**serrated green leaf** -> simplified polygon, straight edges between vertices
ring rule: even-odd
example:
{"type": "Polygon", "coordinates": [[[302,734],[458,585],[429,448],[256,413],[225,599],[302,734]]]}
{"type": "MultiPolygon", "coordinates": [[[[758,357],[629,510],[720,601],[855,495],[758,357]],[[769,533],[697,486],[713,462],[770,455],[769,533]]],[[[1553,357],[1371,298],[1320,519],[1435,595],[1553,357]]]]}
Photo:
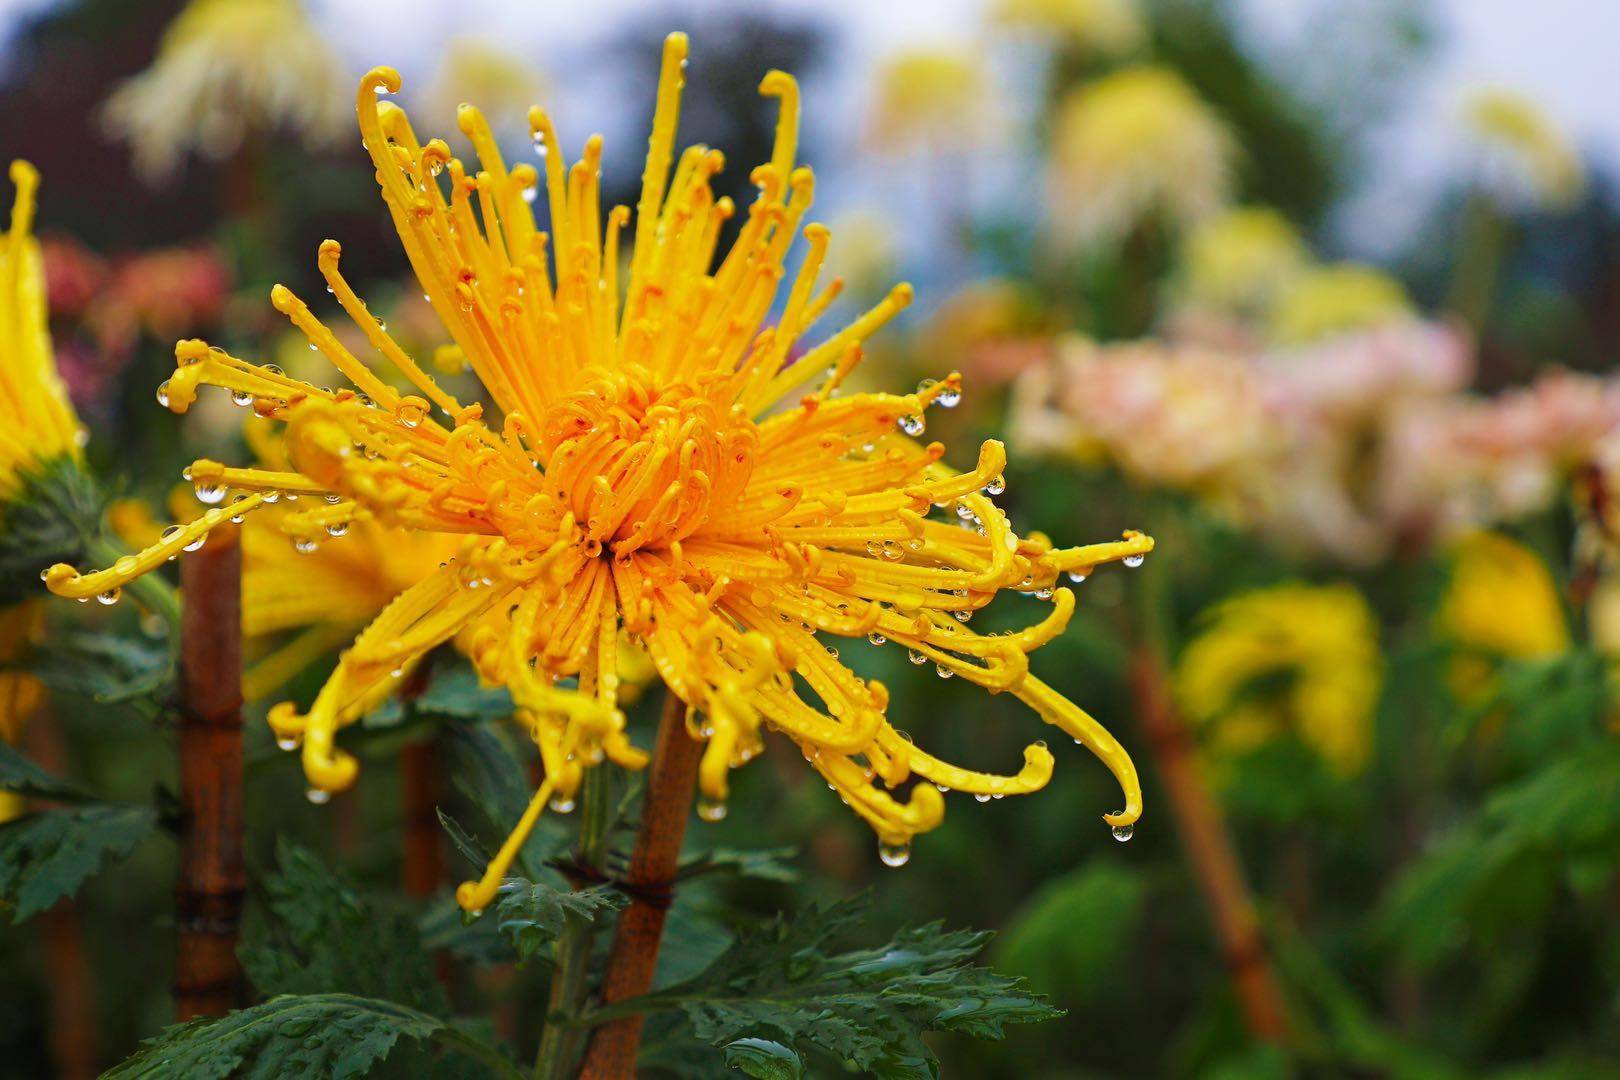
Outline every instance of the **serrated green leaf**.
{"type": "Polygon", "coordinates": [[[52,690],[89,698],[102,703],[118,703],[158,694],[168,685],[174,674],[171,655],[165,642],[111,633],[75,632],[56,635],[48,650],[40,650],[30,657],[28,669],[52,690]]]}
{"type": "Polygon", "coordinates": [[[84,801],[91,798],[86,792],[74,785],[47,772],[8,744],[0,741],[0,789],[21,795],[44,799],[67,801],[84,801]]]}
{"type": "Polygon", "coordinates": [[[779,847],[770,849],[750,850],[718,848],[683,858],[677,872],[677,880],[683,880],[709,873],[731,873],[741,877],[758,880],[791,883],[799,880],[799,872],[788,861],[798,853],[794,847],[779,847]]]}
{"type": "Polygon", "coordinates": [[[341,994],[285,995],[216,1020],[196,1020],[171,1027],[147,1042],[136,1054],[105,1074],[103,1080],[222,1080],[226,1077],[269,1080],[285,1077],[317,1077],[345,1080],[364,1076],[391,1051],[401,1037],[424,1041],[448,1030],[442,1020],[394,1003],[341,994]]]}
{"type": "Polygon", "coordinates": [[[559,935],[571,920],[588,925],[599,923],[607,913],[623,907],[627,901],[623,895],[605,884],[579,890],[558,889],[544,883],[518,879],[502,884],[495,914],[498,928],[510,938],[520,958],[526,960],[559,935]]]}
{"type": "Polygon", "coordinates": [[[414,920],[401,913],[383,910],[368,902],[345,877],[325,866],[312,853],[283,838],[278,847],[279,872],[263,881],[274,938],[244,945],[238,952],[251,981],[266,995],[340,992],[397,1001],[439,1016],[449,1012],[449,1004],[433,969],[432,954],[424,947],[414,920]]]}
{"type": "Polygon", "coordinates": [[[1042,885],[999,938],[997,952],[998,968],[1026,977],[1034,990],[1078,1001],[1100,989],[1129,947],[1145,889],[1139,874],[1124,866],[1096,858],[1084,867],[1042,885]]]}
{"type": "Polygon", "coordinates": [[[838,952],[833,943],[864,921],[869,904],[865,896],[782,918],[745,934],[705,972],[694,979],[611,1009],[613,1014],[679,1006],[697,1038],[723,1048],[746,1038],[781,1044],[801,1056],[814,1051],[876,1074],[895,1077],[933,1077],[938,1065],[921,1035],[928,1030],[955,1030],[981,1038],[1000,1038],[1007,1023],[1037,1022],[1063,1014],[1019,986],[1019,982],[969,964],[989,935],[968,931],[946,932],[938,924],[904,929],[881,947],[838,952]]]}
{"type": "Polygon", "coordinates": [[[459,853],[480,870],[490,861],[491,855],[490,851],[474,837],[454,818],[441,808],[437,808],[438,820],[459,853]]]}
{"type": "Polygon", "coordinates": [[[150,808],[95,804],[78,807],[40,811],[0,825],[0,902],[13,908],[12,920],[19,923],[52,906],[63,897],[74,893],[111,858],[123,858],[154,829],[157,817],[150,808]]]}
{"type": "Polygon", "coordinates": [[[804,1064],[795,1051],[779,1043],[761,1039],[742,1038],[722,1046],[726,1064],[760,1080],[799,1080],[804,1074],[804,1064]]]}
{"type": "Polygon", "coordinates": [[[438,671],[423,694],[414,701],[414,708],[418,713],[474,723],[486,723],[511,718],[514,708],[510,692],[504,687],[485,687],[480,684],[476,672],[464,663],[446,670],[438,671]]]}

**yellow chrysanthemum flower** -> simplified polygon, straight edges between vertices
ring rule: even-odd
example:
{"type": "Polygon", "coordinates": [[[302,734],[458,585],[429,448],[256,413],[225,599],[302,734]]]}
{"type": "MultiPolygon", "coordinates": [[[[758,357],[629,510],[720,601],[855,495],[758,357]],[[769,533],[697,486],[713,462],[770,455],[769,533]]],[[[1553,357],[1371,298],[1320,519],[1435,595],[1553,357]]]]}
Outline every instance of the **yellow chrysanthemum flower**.
{"type": "Polygon", "coordinates": [[[1244,315],[1263,310],[1278,292],[1309,265],[1309,252],[1293,226],[1277,211],[1264,207],[1245,207],[1228,210],[1196,226],[1187,237],[1181,250],[1180,288],[1189,304],[1244,315]]]}
{"type": "Polygon", "coordinates": [[[1135,51],[1146,42],[1146,30],[1136,0],[997,0],[991,11],[991,19],[1008,28],[1038,32],[1045,38],[1082,51],[1106,57],[1119,57],[1135,51]]]}
{"type": "Polygon", "coordinates": [[[1411,315],[1413,308],[1404,288],[1397,280],[1374,268],[1356,263],[1342,263],[1311,268],[1293,277],[1277,297],[1269,318],[1271,337],[1280,344],[1298,345],[1385,324],[1411,315]]]}
{"type": "Polygon", "coordinates": [[[1341,776],[1362,770],[1371,754],[1374,714],[1382,685],[1382,664],[1376,620],[1362,596],[1350,585],[1318,586],[1287,584],[1247,592],[1218,604],[1206,614],[1206,627],[1185,646],[1174,673],[1174,689],[1187,720],[1210,731],[1211,745],[1220,750],[1245,751],[1288,733],[1295,734],[1341,776]]]}
{"type": "Polygon", "coordinates": [[[974,146],[992,121],[988,80],[982,60],[967,50],[917,49],[894,54],[883,61],[877,71],[872,108],[868,125],[868,138],[875,146],[894,151],[954,149],[964,151],[974,146]]]}
{"type": "Polygon", "coordinates": [[[1174,70],[1156,65],[1139,65],[1116,72],[1073,90],[1058,106],[1053,131],[1049,183],[1049,213],[1055,227],[1081,243],[1112,243],[1150,216],[1161,226],[1177,231],[1214,213],[1229,199],[1236,144],[1226,125],[1174,70]]]}
{"type": "Polygon", "coordinates": [[[1544,110],[1527,97],[1505,90],[1481,90],[1470,97],[1463,107],[1463,123],[1484,156],[1482,182],[1511,201],[1524,201],[1537,208],[1568,209],[1580,199],[1586,188],[1585,170],[1577,150],[1544,110]]]}
{"type": "Polygon", "coordinates": [[[1494,659],[1536,659],[1557,655],[1571,647],[1568,623],[1553,576],[1542,559],[1528,547],[1500,533],[1480,531],[1461,537],[1452,550],[1450,580],[1437,615],[1443,635],[1462,649],[1494,659]]]}
{"type": "Polygon", "coordinates": [[[482,675],[508,687],[541,752],[546,780],[482,880],[457,892],[465,908],[483,908],[548,800],[570,803],[586,768],[604,759],[635,769],[648,759],[625,735],[617,643],[622,626],[649,655],[666,687],[688,706],[691,736],[705,742],[699,779],[706,817],[723,812],[729,770],[757,754],[764,725],[782,731],[877,834],[890,862],[943,816],[942,788],[988,795],[1027,793],[1046,784],[1054,759],[1044,744],[1028,747],[1020,772],[997,776],[961,769],[926,754],[886,720],[887,691],[852,674],[816,634],[893,642],[946,675],[1012,694],[1102,758],[1124,787],[1126,806],[1105,820],[1124,828],[1140,815],[1140,787],[1128,755],[1101,725],[1030,673],[1028,655],[1064,629],[1075,599],[1056,579],[1119,559],[1134,565],[1153,547],[1147,536],[1067,550],[1016,532],[994,502],[1006,453],[992,440],[966,473],[943,466],[944,446],[916,442],[928,406],[955,403],[961,385],[954,375],[916,393],[833,395],[861,358],[861,342],[909,302],[902,284],[871,310],[801,354],[794,348],[838,292],[815,287],[830,235],[815,223],[778,319],[766,324],[815,184],[810,169],[795,166],[800,98],[792,77],[771,71],[760,86],[781,108],[773,158],[752,173],[760,191],[731,249],[715,259],[719,231],[734,209],[708,185],[723,156],[703,145],[673,153],[687,40],[668,38],[625,279],[618,253],[629,210],[598,211],[600,137],[569,167],[549,115],[535,108],[530,121],[542,145],[551,233],[539,233],[526,194],[541,178],[532,165],[506,166],[479,111],[464,107],[458,121],[481,157],[473,174],[438,139],[421,145],[402,111],[377,97],[401,85],[391,68],[371,71],[358,90],[359,123],[387,204],[419,280],[501,416],[453,398],[392,340],[341,275],[337,243],[323,243],[318,263],[336,299],[377,352],[421,392],[402,395],[346,349],[298,297],[278,286],[271,299],[355,387],[330,391],[189,340],[177,346],[177,368],[161,394],[182,413],[205,384],[219,386],[285,425],[289,470],[240,469],[200,460],[189,471],[208,512],[164,541],[98,574],[55,565],[47,582],[60,596],[94,595],[153,568],[226,519],[294,495],[304,504],[282,526],[316,533],[359,520],[456,537],[457,555],[400,594],[357,639],[307,712],[281,704],[269,716],[278,738],[301,739],[304,771],[317,792],[346,788],[359,766],[334,740],[362,703],[422,653],[473,627],[469,650],[482,675]],[[1038,624],[1015,634],[978,636],[965,620],[1006,588],[1049,602],[1038,624]]]}
{"type": "Polygon", "coordinates": [[[147,175],[160,178],[172,172],[184,155],[194,151],[214,160],[226,158],[245,143],[279,128],[298,133],[309,146],[331,142],[345,130],[344,66],[302,10],[301,0],[192,0],[165,33],[153,65],[116,89],[104,108],[109,130],[132,143],[137,167],[147,175]]]}

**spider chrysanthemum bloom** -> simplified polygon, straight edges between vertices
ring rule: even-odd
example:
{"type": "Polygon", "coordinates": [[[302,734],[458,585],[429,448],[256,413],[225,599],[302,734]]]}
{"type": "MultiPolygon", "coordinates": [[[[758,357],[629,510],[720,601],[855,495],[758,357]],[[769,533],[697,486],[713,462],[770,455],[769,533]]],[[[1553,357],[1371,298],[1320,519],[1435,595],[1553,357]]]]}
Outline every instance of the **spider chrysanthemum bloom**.
{"type": "Polygon", "coordinates": [[[732,206],[709,188],[723,156],[705,146],[673,151],[687,41],[667,39],[638,210],[598,211],[599,137],[569,166],[549,115],[530,115],[543,160],[550,233],[539,232],[529,202],[541,179],[533,165],[506,166],[476,108],[462,108],[458,122],[480,154],[472,173],[438,141],[420,144],[402,111],[377,97],[400,87],[392,69],[374,69],[359,87],[359,122],[389,209],[423,288],[488,394],[488,404],[457,401],[397,346],[340,274],[338,244],[322,244],[319,265],[339,304],[417,394],[402,394],[345,349],[302,300],[278,286],[272,300],[354,385],[329,391],[191,341],[177,346],[178,367],[163,391],[172,409],[185,411],[203,383],[221,387],[286,425],[287,471],[191,465],[203,502],[244,495],[113,570],[81,575],[65,564],[49,571],[50,588],[69,597],[102,591],[159,563],[229,516],[253,513],[271,498],[300,498],[285,526],[310,530],[362,519],[459,538],[459,553],[396,599],[356,640],[307,712],[285,703],[269,715],[278,738],[301,739],[305,775],[318,791],[352,784],[358,763],[334,743],[358,703],[425,651],[474,626],[469,650],[483,677],[510,688],[519,718],[537,741],[546,776],[532,804],[481,880],[457,893],[467,909],[485,907],[547,800],[570,803],[586,768],[604,759],[635,769],[648,759],[625,735],[617,643],[622,628],[651,658],[662,681],[689,709],[689,734],[705,743],[698,780],[708,818],[723,812],[729,770],[756,755],[765,726],[786,734],[899,862],[910,839],[941,822],[945,788],[988,796],[1032,792],[1047,783],[1054,756],[1037,742],[1010,776],[967,771],[929,756],[889,722],[887,690],[845,668],[826,640],[847,636],[891,643],[942,674],[1016,696],[1104,760],[1125,788],[1125,808],[1105,819],[1122,828],[1140,815],[1140,789],[1128,755],[1100,725],[1030,672],[1029,654],[1065,629],[1075,602],[1058,578],[1152,550],[1147,536],[1067,550],[1016,532],[994,501],[1006,455],[992,440],[965,473],[943,466],[944,446],[917,442],[926,409],[960,396],[954,375],[910,394],[834,394],[861,357],[861,341],[905,307],[911,290],[900,285],[872,309],[811,347],[799,344],[839,290],[816,285],[830,234],[814,223],[778,316],[769,319],[814,187],[810,170],[796,166],[799,92],[790,76],[771,71],[760,90],[781,103],[773,158],[752,172],[759,191],[729,251],[715,251],[732,206]],[[1016,634],[977,635],[966,620],[1006,588],[1044,600],[1043,618],[1016,634]]]}
{"type": "Polygon", "coordinates": [[[1265,207],[1243,207],[1226,211],[1198,225],[1188,235],[1182,247],[1179,286],[1186,303],[1230,314],[1249,315],[1265,310],[1281,288],[1309,266],[1309,251],[1293,226],[1278,211],[1265,207]]]}
{"type": "Polygon", "coordinates": [[[117,88],[104,107],[107,128],[131,143],[139,169],[155,179],[171,174],[184,155],[194,151],[214,160],[226,158],[244,144],[280,128],[299,134],[308,145],[328,143],[344,130],[343,65],[302,9],[301,0],[192,0],[165,33],[153,65],[117,88]]]}
{"type": "Polygon", "coordinates": [[[1117,71],[1073,90],[1059,103],[1054,120],[1048,183],[1049,216],[1054,227],[1080,244],[1105,244],[1117,241],[1140,223],[1150,219],[1158,226],[1174,233],[1210,215],[1229,200],[1237,146],[1226,124],[1173,69],[1144,63],[1117,71]]]}
{"type": "Polygon", "coordinates": [[[1362,596],[1349,585],[1316,586],[1292,583],[1247,592],[1219,603],[1205,615],[1205,626],[1185,647],[1174,671],[1174,689],[1187,720],[1209,732],[1210,745],[1217,751],[1242,752],[1291,733],[1341,775],[1355,774],[1367,763],[1372,747],[1374,714],[1382,687],[1383,669],[1376,619],[1362,596]]]}

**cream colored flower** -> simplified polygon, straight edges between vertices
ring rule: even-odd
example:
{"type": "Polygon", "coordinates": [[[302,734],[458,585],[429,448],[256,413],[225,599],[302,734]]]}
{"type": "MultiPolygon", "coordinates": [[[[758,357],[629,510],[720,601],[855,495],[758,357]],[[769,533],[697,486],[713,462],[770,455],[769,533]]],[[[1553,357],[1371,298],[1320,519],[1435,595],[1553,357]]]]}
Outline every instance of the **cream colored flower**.
{"type": "Polygon", "coordinates": [[[448,44],[437,72],[425,96],[425,113],[436,122],[455,117],[460,104],[476,101],[492,128],[497,132],[526,125],[528,109],[545,94],[546,82],[538,67],[522,55],[491,40],[480,38],[460,38],[448,44]]]}
{"type": "Polygon", "coordinates": [[[227,158],[254,135],[282,128],[299,134],[308,145],[330,143],[349,129],[348,78],[340,61],[305,14],[298,0],[192,0],[165,33],[153,65],[117,88],[104,107],[107,128],[132,144],[138,169],[152,179],[170,174],[189,151],[216,160],[227,158]]]}
{"type": "Polygon", "coordinates": [[[1049,210],[1055,228],[1084,245],[1117,241],[1139,223],[1148,219],[1177,232],[1211,215],[1228,201],[1237,147],[1226,124],[1175,71],[1158,65],[1140,65],[1121,70],[1078,88],[1060,103],[1054,123],[1049,180],[1049,210]]]}

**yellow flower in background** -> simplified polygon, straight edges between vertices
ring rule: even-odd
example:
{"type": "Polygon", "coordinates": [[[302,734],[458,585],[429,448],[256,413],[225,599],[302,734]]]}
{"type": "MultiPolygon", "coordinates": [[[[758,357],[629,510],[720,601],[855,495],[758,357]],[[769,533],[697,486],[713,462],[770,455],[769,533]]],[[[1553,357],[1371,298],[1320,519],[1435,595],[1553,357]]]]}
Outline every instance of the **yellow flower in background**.
{"type": "Polygon", "coordinates": [[[918,49],[892,54],[879,65],[875,79],[874,97],[868,122],[868,140],[885,151],[973,151],[993,120],[990,85],[982,59],[969,50],[918,49]]]}
{"type": "Polygon", "coordinates": [[[469,37],[454,40],[447,45],[438,70],[425,95],[425,111],[436,123],[454,117],[461,104],[476,101],[493,128],[498,131],[526,123],[529,105],[544,95],[545,81],[539,69],[524,56],[491,40],[469,37]]]}
{"type": "Polygon", "coordinates": [[[1156,65],[1139,65],[1115,72],[1073,90],[1058,106],[1053,129],[1048,194],[1050,219],[1056,229],[1083,244],[1114,243],[1145,220],[1176,232],[1218,211],[1229,199],[1237,146],[1226,124],[1173,69],[1156,65]]]}
{"type": "Polygon", "coordinates": [[[1136,0],[996,0],[991,10],[991,18],[996,22],[1012,29],[1038,32],[1044,39],[1088,53],[1110,58],[1122,56],[1139,49],[1146,41],[1146,29],[1136,0]]]}
{"type": "Polygon", "coordinates": [[[105,105],[105,122],[112,133],[132,144],[137,167],[152,179],[169,175],[187,153],[196,152],[212,160],[227,158],[245,143],[279,129],[297,133],[310,146],[333,142],[346,128],[343,87],[347,78],[340,60],[307,17],[299,0],[192,0],[165,33],[152,66],[118,87],[105,105]]]}
{"type": "Polygon", "coordinates": [[[1437,616],[1443,635],[1462,649],[1496,659],[1519,660],[1545,658],[1567,651],[1571,643],[1568,623],[1554,578],[1544,561],[1528,547],[1500,533],[1479,531],[1460,538],[1451,551],[1451,576],[1437,616]]]}
{"type": "Polygon", "coordinates": [[[1463,105],[1463,124],[1483,156],[1481,183],[1509,201],[1524,202],[1535,208],[1558,210],[1571,208],[1583,195],[1586,187],[1585,169],[1575,146],[1538,104],[1523,95],[1499,89],[1477,91],[1463,105]]]}
{"type": "Polygon", "coordinates": [[[1218,752],[1243,752],[1292,733],[1341,775],[1359,773],[1371,755],[1375,712],[1382,687],[1383,669],[1376,621],[1364,598],[1350,585],[1285,584],[1247,592],[1217,604],[1203,615],[1204,627],[1183,649],[1174,673],[1174,690],[1187,721],[1207,730],[1208,746],[1218,752]]]}
{"type": "Polygon", "coordinates": [[[76,416],[56,366],[48,329],[44,274],[39,247],[31,232],[39,176],[32,166],[21,160],[11,163],[9,175],[15,191],[10,227],[0,246],[0,505],[20,494],[26,476],[59,459],[77,460],[87,437],[76,416]]]}
{"type": "Polygon", "coordinates": [[[1391,276],[1371,267],[1351,262],[1311,268],[1293,277],[1278,295],[1269,317],[1271,338],[1282,345],[1299,345],[1390,323],[1411,315],[1414,310],[1403,286],[1391,276]]]}
{"type": "Polygon", "coordinates": [[[1310,255],[1298,233],[1282,214],[1267,207],[1242,207],[1228,210],[1199,224],[1189,233],[1181,247],[1180,290],[1187,303],[1242,315],[1264,310],[1277,293],[1309,265],[1310,255]]]}
{"type": "Polygon", "coordinates": [[[368,73],[357,93],[361,133],[416,275],[500,416],[453,398],[394,341],[341,275],[337,243],[323,243],[318,264],[337,301],[379,357],[420,391],[403,395],[346,348],[298,296],[278,285],[271,299],[354,386],[332,391],[189,340],[177,345],[177,369],[159,395],[183,413],[204,385],[217,386],[286,426],[287,471],[195,462],[189,473],[209,511],[156,545],[97,574],[53,566],[47,584],[61,596],[97,595],[157,567],[223,521],[298,497],[281,529],[313,538],[364,522],[450,537],[457,554],[399,595],[358,637],[306,713],[287,702],[270,711],[278,739],[301,740],[304,772],[317,793],[348,787],[359,769],[335,735],[412,661],[459,634],[484,678],[507,687],[544,760],[545,782],[482,879],[457,891],[463,907],[484,908],[546,803],[571,804],[585,769],[604,759],[635,769],[648,757],[625,736],[618,640],[626,632],[688,711],[689,733],[706,744],[699,771],[703,816],[723,815],[729,770],[756,755],[765,726],[782,731],[877,834],[887,863],[903,862],[910,839],[943,819],[943,788],[983,795],[1025,794],[1046,784],[1055,759],[1037,742],[1010,776],[967,771],[928,755],[888,722],[886,688],[853,675],[822,635],[892,643],[941,674],[1014,695],[1099,756],[1123,785],[1126,806],[1104,820],[1125,829],[1141,814],[1140,787],[1128,755],[1100,724],[1030,673],[1029,655],[1065,629],[1076,601],[1057,580],[1115,560],[1134,565],[1153,547],[1147,536],[1060,550],[1039,534],[1018,535],[996,504],[1006,452],[989,440],[971,471],[946,468],[943,444],[918,442],[928,407],[953,405],[962,391],[955,375],[909,394],[834,394],[861,359],[861,342],[910,302],[905,284],[819,345],[796,348],[838,291],[816,288],[830,233],[815,223],[779,316],[770,314],[815,186],[812,171],[795,165],[800,102],[793,78],[771,71],[760,86],[781,108],[772,159],[752,172],[760,190],[731,248],[716,259],[718,235],[735,208],[709,188],[724,159],[707,147],[673,150],[687,42],[667,39],[642,187],[623,281],[619,253],[630,211],[599,211],[600,137],[570,167],[548,114],[532,110],[554,231],[538,232],[525,194],[541,181],[533,165],[505,166],[481,113],[467,106],[457,118],[481,159],[471,174],[440,140],[420,143],[401,110],[378,96],[401,85],[391,68],[368,73]],[[1024,631],[982,637],[966,621],[1004,589],[1043,600],[1042,618],[1024,631]]]}
{"type": "Polygon", "coordinates": [[[824,274],[842,282],[848,295],[859,300],[870,299],[887,291],[900,261],[898,240],[888,219],[876,213],[864,211],[850,211],[833,220],[829,227],[833,234],[843,238],[836,249],[829,248],[824,274]]]}

